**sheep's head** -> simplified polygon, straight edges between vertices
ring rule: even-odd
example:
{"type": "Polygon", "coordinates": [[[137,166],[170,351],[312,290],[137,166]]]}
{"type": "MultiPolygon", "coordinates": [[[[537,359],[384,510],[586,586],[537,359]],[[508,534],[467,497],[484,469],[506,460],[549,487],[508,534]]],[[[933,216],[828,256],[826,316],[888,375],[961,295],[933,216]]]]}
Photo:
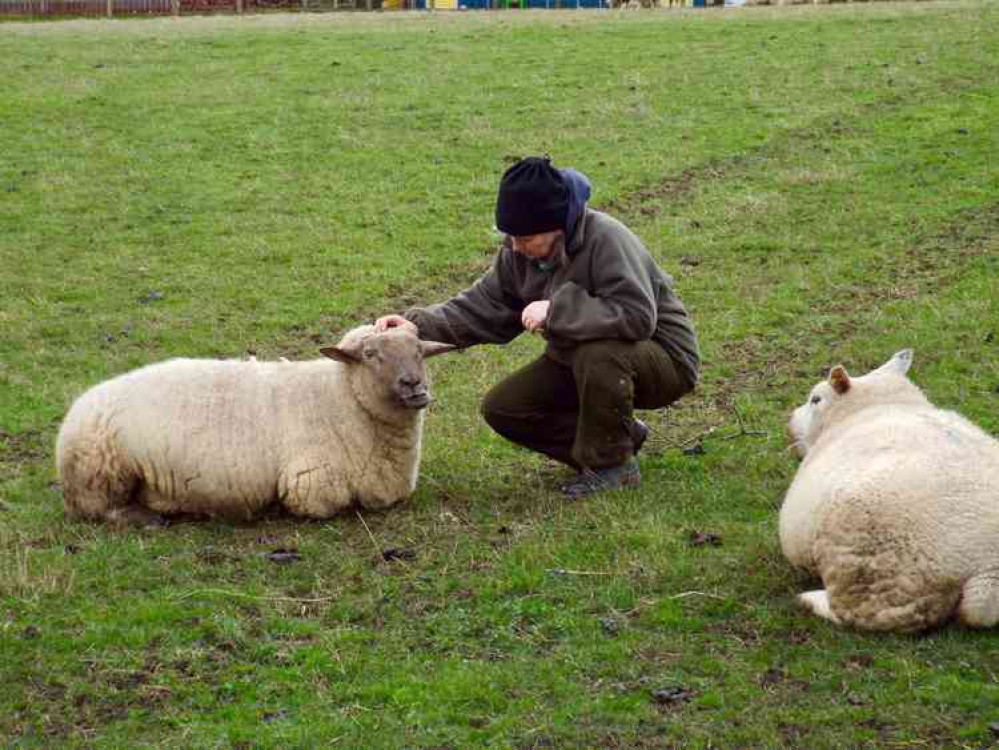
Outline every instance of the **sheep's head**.
{"type": "Polygon", "coordinates": [[[319,351],[325,356],[344,363],[351,367],[363,367],[368,371],[371,382],[375,383],[381,400],[408,409],[422,409],[431,402],[424,359],[455,349],[453,345],[436,342],[419,340],[416,335],[400,328],[395,328],[382,332],[376,332],[373,326],[362,326],[348,332],[337,346],[324,348],[319,351]]]}
{"type": "Polygon", "coordinates": [[[793,411],[787,426],[787,431],[792,450],[801,458],[805,456],[825,429],[844,415],[873,404],[896,402],[900,399],[923,398],[919,389],[908,381],[906,375],[912,363],[913,350],[907,349],[898,352],[880,367],[863,376],[852,378],[841,364],[833,367],[827,379],[819,383],[812,389],[806,402],[793,411]]]}

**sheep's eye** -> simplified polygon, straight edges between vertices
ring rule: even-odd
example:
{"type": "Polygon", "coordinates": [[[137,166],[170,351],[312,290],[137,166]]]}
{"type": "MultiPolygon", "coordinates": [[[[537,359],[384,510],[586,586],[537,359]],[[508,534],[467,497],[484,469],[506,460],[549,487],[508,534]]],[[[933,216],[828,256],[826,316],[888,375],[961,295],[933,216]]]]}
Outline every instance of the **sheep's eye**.
{"type": "Polygon", "coordinates": [[[810,403],[814,405],[820,403],[822,399],[820,395],[815,395],[811,397],[810,403]]]}
{"type": "Polygon", "coordinates": [[[377,357],[378,352],[374,349],[363,349],[363,355],[365,359],[371,359],[377,357]]]}

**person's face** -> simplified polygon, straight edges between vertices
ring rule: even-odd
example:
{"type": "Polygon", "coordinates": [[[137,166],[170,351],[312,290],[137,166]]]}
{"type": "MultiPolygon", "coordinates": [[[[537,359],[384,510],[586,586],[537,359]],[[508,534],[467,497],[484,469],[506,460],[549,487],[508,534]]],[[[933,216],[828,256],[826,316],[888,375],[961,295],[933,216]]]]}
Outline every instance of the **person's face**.
{"type": "Polygon", "coordinates": [[[533,259],[543,259],[549,257],[553,251],[556,238],[561,234],[561,230],[525,236],[511,236],[512,248],[517,253],[533,259]]]}

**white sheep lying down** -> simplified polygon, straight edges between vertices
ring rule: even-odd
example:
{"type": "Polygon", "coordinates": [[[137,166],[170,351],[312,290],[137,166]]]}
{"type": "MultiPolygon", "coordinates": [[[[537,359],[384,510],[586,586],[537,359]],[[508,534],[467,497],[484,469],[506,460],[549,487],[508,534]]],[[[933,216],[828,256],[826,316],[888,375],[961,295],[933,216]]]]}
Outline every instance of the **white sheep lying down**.
{"type": "Polygon", "coordinates": [[[159,523],[161,514],[190,514],[247,518],[276,502],[295,515],[324,519],[354,504],[373,509],[387,508],[413,493],[419,469],[424,409],[430,400],[424,359],[452,349],[452,345],[421,341],[413,334],[396,328],[378,334],[371,325],[349,331],[338,345],[320,350],[327,359],[299,362],[175,359],[144,367],[96,385],[75,401],[61,426],[57,443],[57,462],[68,516],[140,524],[159,523]]]}
{"type": "Polygon", "coordinates": [[[958,414],[935,408],[906,376],[912,360],[912,350],[904,350],[873,372],[854,379],[839,365],[812,391],[808,402],[794,411],[788,429],[803,461],[787,493],[780,514],[780,542],[789,562],[820,576],[826,589],[801,594],[798,599],[807,609],[831,621],[863,629],[913,631],[933,627],[955,616],[969,626],[988,627],[999,623],[999,442],[958,414]]]}

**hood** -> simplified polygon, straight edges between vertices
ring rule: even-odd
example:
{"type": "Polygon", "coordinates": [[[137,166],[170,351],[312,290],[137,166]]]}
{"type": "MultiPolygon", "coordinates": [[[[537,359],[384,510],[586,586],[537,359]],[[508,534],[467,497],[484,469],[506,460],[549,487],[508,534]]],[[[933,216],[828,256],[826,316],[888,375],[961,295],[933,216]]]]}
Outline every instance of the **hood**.
{"type": "Polygon", "coordinates": [[[565,225],[566,243],[567,248],[571,247],[571,240],[578,222],[584,212],[587,202],[591,195],[591,183],[585,175],[578,171],[570,168],[559,170],[567,190],[568,198],[568,207],[565,225]]]}

